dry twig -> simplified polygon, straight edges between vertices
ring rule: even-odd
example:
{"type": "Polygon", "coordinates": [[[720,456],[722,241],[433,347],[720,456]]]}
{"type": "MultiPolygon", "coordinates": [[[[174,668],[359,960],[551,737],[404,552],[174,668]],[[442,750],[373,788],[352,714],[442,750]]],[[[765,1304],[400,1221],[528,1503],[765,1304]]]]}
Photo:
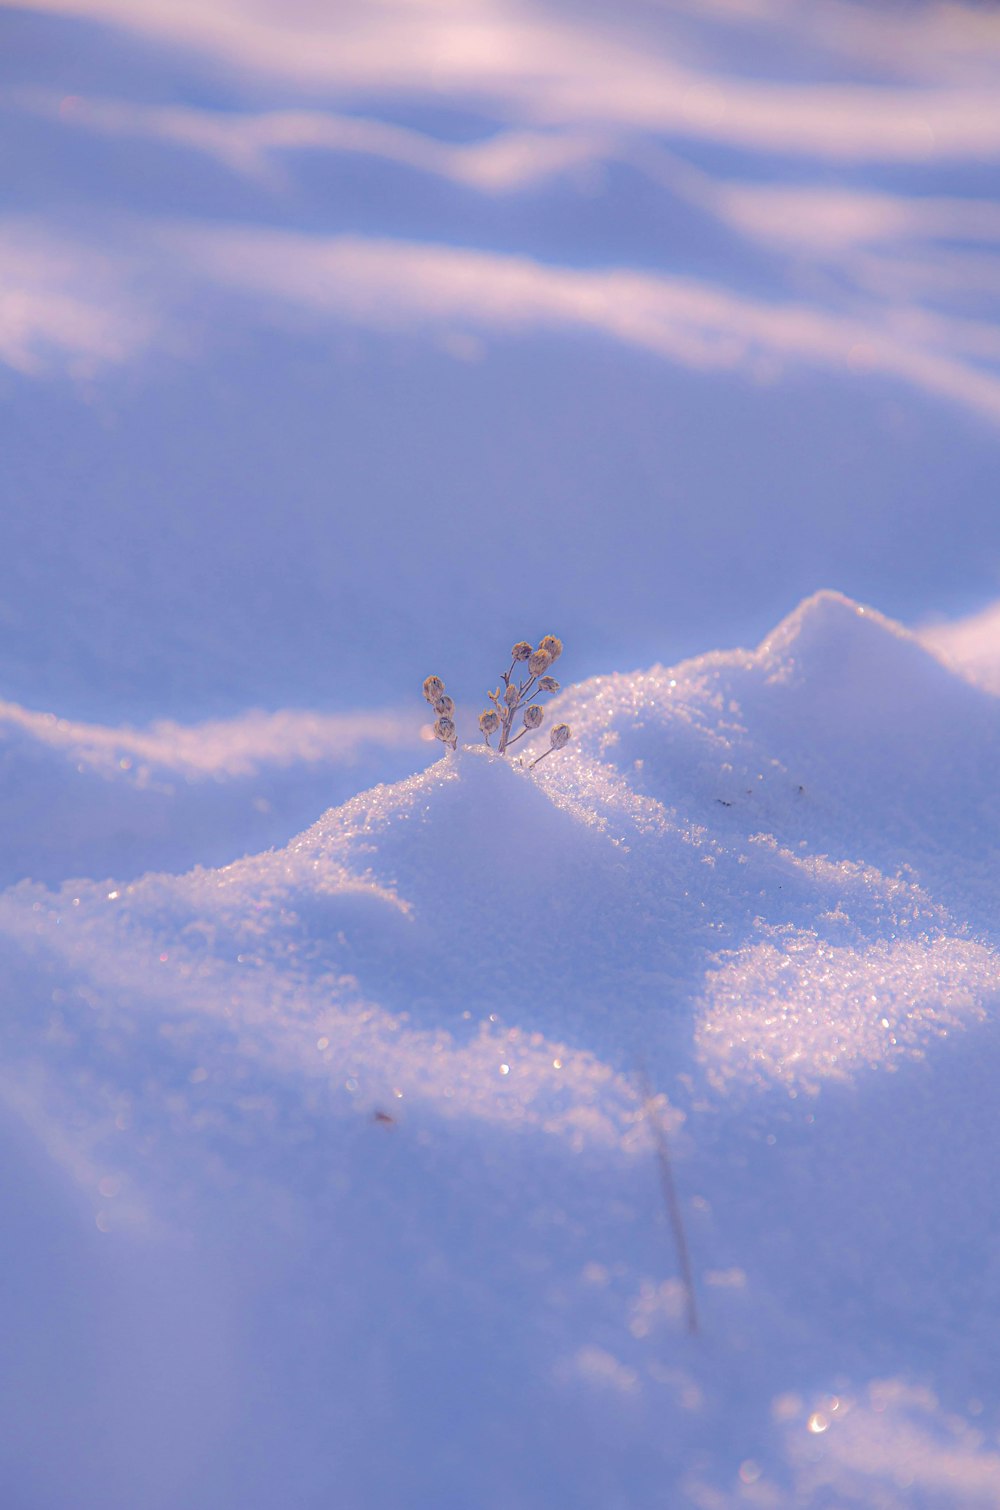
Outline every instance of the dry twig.
{"type": "Polygon", "coordinates": [[[649,1078],[644,1064],[640,1064],[638,1071],[639,1084],[643,1099],[643,1114],[651,1129],[654,1142],[662,1197],[674,1238],[681,1278],[685,1293],[685,1306],[687,1327],[690,1335],[698,1335],[699,1329],[692,1270],[680,1204],[675,1185],[666,1131],[662,1118],[658,1114],[649,1078]]]}

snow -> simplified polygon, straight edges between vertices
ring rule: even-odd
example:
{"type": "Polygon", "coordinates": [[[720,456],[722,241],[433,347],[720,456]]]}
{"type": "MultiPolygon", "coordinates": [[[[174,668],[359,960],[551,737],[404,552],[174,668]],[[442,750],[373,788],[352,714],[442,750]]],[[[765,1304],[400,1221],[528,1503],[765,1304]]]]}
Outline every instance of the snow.
{"type": "Polygon", "coordinates": [[[945,660],[972,680],[994,692],[1000,691],[1000,603],[993,603],[981,611],[957,622],[935,624],[925,629],[922,634],[923,641],[945,660]]]}
{"type": "Polygon", "coordinates": [[[68,875],[113,872],[122,880],[150,868],[182,870],[197,862],[218,864],[251,847],[277,842],[294,823],[307,821],[321,802],[339,789],[345,796],[357,789],[358,771],[402,774],[411,767],[420,744],[419,726],[410,709],[334,714],[285,709],[190,725],[162,719],[148,728],[87,724],[0,701],[0,813],[5,841],[0,861],[0,881],[7,885],[29,872],[36,879],[55,883],[68,875]]]}
{"type": "MultiPolygon", "coordinates": [[[[8,1114],[5,1201],[13,1243],[0,1377],[16,1423],[0,1450],[10,1504],[126,1507],[513,1506],[994,1506],[1000,1497],[995,1086],[1000,1063],[998,699],[897,623],[832,591],[804,601],[759,646],[569,685],[551,705],[574,741],[534,770],[471,746],[343,802],[279,847],[239,856],[261,791],[284,828],[362,735],[353,725],[258,720],[194,736],[53,725],[5,705],[1,803],[27,815],[10,851],[0,914],[7,996],[1,1093],[8,1114]],[[681,1271],[658,1182],[656,1128],[665,1130],[694,1270],[699,1331],[688,1333],[681,1271]],[[154,832],[137,766],[160,795],[154,832]]],[[[413,768],[399,714],[367,732],[413,768]]]]}
{"type": "Polygon", "coordinates": [[[0,1186],[6,1232],[0,1286],[0,1510],[324,1510],[933,1506],[1000,1504],[996,1154],[1000,513],[995,504],[1000,378],[997,308],[1000,27],[982,6],[886,3],[585,5],[568,0],[383,0],[373,6],[279,0],[34,0],[6,9],[0,76],[6,194],[0,218],[0,1186]],[[510,643],[551,630],[566,641],[552,717],[573,724],[573,742],[532,770],[484,751],[475,720],[510,643]],[[419,687],[429,672],[447,677],[463,746],[452,758],[431,738],[419,687]],[[670,1184],[674,1185],[695,1288],[687,1289],[670,1184]]]}

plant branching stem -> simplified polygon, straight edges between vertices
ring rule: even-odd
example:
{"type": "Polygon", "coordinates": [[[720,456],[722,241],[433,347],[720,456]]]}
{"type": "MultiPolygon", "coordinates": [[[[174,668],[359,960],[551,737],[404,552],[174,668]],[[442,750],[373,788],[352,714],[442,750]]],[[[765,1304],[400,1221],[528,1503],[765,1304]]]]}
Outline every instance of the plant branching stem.
{"type": "MultiPolygon", "coordinates": [[[[505,707],[501,714],[501,729],[497,752],[503,754],[510,745],[520,738],[520,734],[511,740],[510,734],[515,716],[524,704],[534,678],[530,678],[527,683],[518,684],[518,697],[514,703],[505,707]]],[[[510,676],[516,662],[512,662],[511,670],[503,676],[505,686],[510,686],[510,676]]],[[[498,700],[497,705],[499,710],[500,705],[498,700]]]]}
{"type": "MultiPolygon", "coordinates": [[[[511,737],[511,732],[516,715],[532,695],[538,690],[535,685],[538,679],[537,674],[532,674],[527,679],[516,684],[518,696],[513,704],[508,705],[502,699],[499,688],[488,693],[488,697],[495,707],[500,718],[497,753],[502,754],[526,734],[534,731],[525,727],[515,736],[511,737]]],[[[501,675],[504,690],[511,686],[513,673],[518,662],[515,658],[506,672],[501,675]]],[[[488,748],[492,748],[489,735],[484,733],[484,741],[488,748]]],[[[531,767],[551,751],[552,747],[531,763],[531,767]]]]}

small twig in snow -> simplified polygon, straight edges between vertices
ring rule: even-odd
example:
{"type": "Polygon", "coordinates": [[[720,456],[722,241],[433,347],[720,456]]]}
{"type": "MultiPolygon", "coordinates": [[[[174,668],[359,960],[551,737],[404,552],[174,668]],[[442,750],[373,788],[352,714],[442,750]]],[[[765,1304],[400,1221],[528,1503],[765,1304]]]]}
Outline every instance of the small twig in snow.
{"type": "Polygon", "coordinates": [[[643,1099],[643,1114],[651,1129],[655,1147],[661,1192],[673,1234],[684,1291],[687,1327],[690,1335],[698,1335],[699,1329],[692,1270],[680,1205],[673,1176],[672,1166],[665,1126],[657,1113],[653,1094],[645,1065],[639,1064],[638,1077],[643,1099]]]}

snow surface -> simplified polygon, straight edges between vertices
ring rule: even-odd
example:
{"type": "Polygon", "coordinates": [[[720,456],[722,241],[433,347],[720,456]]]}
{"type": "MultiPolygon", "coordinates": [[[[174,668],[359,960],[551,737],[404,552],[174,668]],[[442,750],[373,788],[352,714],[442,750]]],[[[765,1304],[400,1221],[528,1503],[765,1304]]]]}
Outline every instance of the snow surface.
{"type": "Polygon", "coordinates": [[[957,622],[937,624],[925,629],[921,637],[928,646],[974,681],[992,691],[1000,693],[1000,603],[992,603],[982,611],[957,622]]]}
{"type": "Polygon", "coordinates": [[[0,823],[5,841],[0,856],[0,883],[8,884],[26,876],[54,883],[70,875],[93,875],[113,870],[121,880],[151,868],[181,870],[197,862],[219,864],[248,849],[284,840],[291,826],[308,821],[325,800],[356,791],[359,768],[385,777],[409,771],[421,742],[418,721],[410,710],[321,715],[288,709],[186,726],[163,720],[146,729],[85,724],[0,701],[0,823]]]}
{"type": "MultiPolygon", "coordinates": [[[[1000,1213],[995,1181],[1000,989],[998,699],[877,612],[828,591],[806,601],[759,646],[570,686],[552,705],[575,739],[535,771],[472,747],[333,808],[283,847],[180,875],[170,870],[238,853],[257,783],[312,761],[312,786],[359,733],[289,723],[189,740],[45,724],[4,708],[1,808],[8,823],[14,785],[33,779],[32,821],[14,834],[0,907],[7,998],[2,1079],[9,1248],[3,1291],[4,1503],[13,1507],[466,1507],[993,1506],[1000,1502],[1000,1213]],[[699,1330],[688,1333],[679,1261],[658,1181],[655,1128],[665,1128],[693,1265],[699,1330]],[[170,785],[152,826],[135,769],[170,785]],[[73,863],[97,859],[115,879],[68,880],[73,863]],[[61,842],[42,832],[49,803],[61,842]]],[[[407,735],[389,714],[375,734],[401,758],[407,735]]]]}

